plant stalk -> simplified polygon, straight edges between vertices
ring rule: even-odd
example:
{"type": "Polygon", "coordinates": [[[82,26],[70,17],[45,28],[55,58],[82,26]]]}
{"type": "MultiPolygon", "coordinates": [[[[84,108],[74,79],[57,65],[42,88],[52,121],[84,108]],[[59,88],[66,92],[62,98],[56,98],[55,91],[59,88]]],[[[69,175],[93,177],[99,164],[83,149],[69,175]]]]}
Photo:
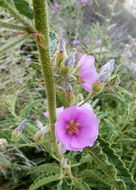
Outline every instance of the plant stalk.
{"type": "Polygon", "coordinates": [[[44,78],[46,91],[48,104],[49,119],[50,125],[50,129],[52,141],[55,145],[56,141],[55,140],[55,135],[54,124],[56,120],[56,97],[55,88],[51,63],[49,49],[49,38],[48,27],[47,8],[47,2],[46,0],[42,0],[38,1],[37,0],[33,0],[33,4],[35,19],[35,26],[38,32],[41,39],[38,42],[38,39],[36,40],[39,51],[40,59],[42,66],[43,76],[44,78]],[[40,45],[42,39],[42,45],[40,45]]]}

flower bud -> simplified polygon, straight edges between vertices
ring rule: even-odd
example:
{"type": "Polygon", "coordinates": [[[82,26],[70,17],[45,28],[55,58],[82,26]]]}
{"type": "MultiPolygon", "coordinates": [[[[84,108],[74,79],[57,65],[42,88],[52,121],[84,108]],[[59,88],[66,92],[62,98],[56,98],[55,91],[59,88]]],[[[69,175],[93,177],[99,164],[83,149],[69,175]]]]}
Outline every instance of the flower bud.
{"type": "Polygon", "coordinates": [[[12,141],[17,142],[20,140],[22,132],[23,129],[25,124],[26,124],[27,119],[23,119],[25,120],[22,120],[20,124],[18,126],[12,133],[12,141]]]}
{"type": "Polygon", "coordinates": [[[70,72],[72,69],[75,62],[75,49],[73,49],[73,52],[71,52],[64,62],[61,62],[60,69],[61,74],[65,76],[70,73],[70,72]]]}
{"type": "Polygon", "coordinates": [[[65,99],[68,105],[72,105],[74,103],[75,99],[74,93],[71,85],[67,83],[65,85],[65,99]]]}
{"type": "Polygon", "coordinates": [[[56,67],[59,69],[62,62],[64,62],[67,57],[67,55],[65,47],[65,41],[63,40],[61,40],[58,44],[56,53],[55,54],[56,67]]]}
{"type": "Polygon", "coordinates": [[[0,151],[4,150],[5,148],[8,143],[6,139],[4,138],[0,138],[0,151]]]}
{"type": "Polygon", "coordinates": [[[59,141],[58,145],[58,149],[60,154],[63,155],[66,151],[64,144],[60,141],[59,141]]]}
{"type": "Polygon", "coordinates": [[[104,86],[105,85],[98,80],[95,84],[94,82],[93,89],[93,95],[95,95],[99,93],[103,90],[104,86]]]}
{"type": "Polygon", "coordinates": [[[34,138],[35,142],[39,142],[44,140],[45,133],[46,135],[49,131],[49,126],[44,126],[46,127],[42,127],[39,131],[38,130],[34,136],[34,138]]]}
{"type": "Polygon", "coordinates": [[[110,78],[112,72],[113,72],[115,61],[116,60],[112,59],[110,60],[106,63],[106,64],[101,67],[100,74],[100,81],[103,82],[104,82],[110,78]]]}
{"type": "Polygon", "coordinates": [[[63,162],[64,163],[62,163],[64,168],[67,167],[68,163],[68,159],[64,159],[63,162]]]}

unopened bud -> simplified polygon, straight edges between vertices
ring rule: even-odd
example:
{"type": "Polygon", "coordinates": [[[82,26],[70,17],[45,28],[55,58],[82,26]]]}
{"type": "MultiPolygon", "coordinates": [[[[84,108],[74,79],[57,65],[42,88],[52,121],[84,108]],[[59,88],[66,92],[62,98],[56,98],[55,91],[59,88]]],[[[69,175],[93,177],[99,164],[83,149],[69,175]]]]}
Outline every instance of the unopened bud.
{"type": "Polygon", "coordinates": [[[27,119],[23,119],[25,120],[22,120],[20,124],[18,126],[12,133],[12,141],[17,142],[20,140],[22,132],[23,129],[25,124],[26,124],[27,119]]]}
{"type": "Polygon", "coordinates": [[[46,135],[49,131],[49,126],[46,126],[42,128],[38,131],[36,133],[34,136],[34,140],[37,142],[43,141],[44,139],[45,133],[46,135]]]}
{"type": "Polygon", "coordinates": [[[75,49],[73,49],[73,53],[72,51],[64,62],[61,62],[60,68],[61,74],[65,76],[66,75],[70,73],[74,65],[75,61],[75,49]]]}
{"type": "Polygon", "coordinates": [[[103,90],[104,86],[104,84],[99,81],[97,81],[93,86],[93,95],[95,95],[99,93],[103,90]]]}
{"type": "Polygon", "coordinates": [[[62,163],[64,168],[67,167],[68,163],[68,159],[64,159],[63,162],[64,163],[62,163]]]}
{"type": "Polygon", "coordinates": [[[64,144],[60,141],[59,141],[58,145],[58,149],[60,154],[63,155],[66,151],[64,144]]]}
{"type": "Polygon", "coordinates": [[[57,49],[59,52],[64,52],[65,50],[65,42],[62,38],[62,40],[60,40],[58,44],[57,49]]]}
{"type": "Polygon", "coordinates": [[[4,138],[0,138],[0,151],[4,150],[8,143],[6,139],[4,138]]]}
{"type": "Polygon", "coordinates": [[[75,99],[75,97],[72,86],[71,85],[66,83],[65,86],[65,99],[68,105],[72,105],[74,103],[75,99]]]}
{"type": "Polygon", "coordinates": [[[74,51],[70,53],[68,57],[65,61],[65,66],[70,67],[74,65],[75,61],[75,53],[76,53],[75,49],[72,50],[74,51]]]}
{"type": "Polygon", "coordinates": [[[67,55],[65,47],[65,41],[63,40],[61,40],[58,44],[56,53],[55,54],[56,67],[57,67],[59,71],[60,67],[60,66],[62,62],[64,62],[67,57],[67,55]]]}
{"type": "Polygon", "coordinates": [[[103,82],[104,82],[110,78],[112,72],[113,72],[115,61],[116,60],[112,59],[110,60],[106,63],[106,64],[101,67],[100,74],[100,81],[103,82]]]}

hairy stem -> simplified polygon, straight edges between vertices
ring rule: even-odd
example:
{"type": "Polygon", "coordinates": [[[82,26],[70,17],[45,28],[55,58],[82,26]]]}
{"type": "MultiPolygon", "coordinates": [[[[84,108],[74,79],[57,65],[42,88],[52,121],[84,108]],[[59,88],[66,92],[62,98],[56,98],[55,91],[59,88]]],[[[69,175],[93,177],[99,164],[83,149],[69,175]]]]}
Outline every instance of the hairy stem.
{"type": "Polygon", "coordinates": [[[38,35],[43,38],[39,41],[37,40],[38,49],[39,49],[40,60],[42,65],[42,69],[45,83],[47,97],[48,105],[49,117],[51,132],[52,141],[55,143],[55,137],[54,124],[56,120],[56,99],[55,88],[54,84],[53,75],[50,58],[49,47],[49,39],[48,29],[47,6],[47,2],[46,0],[42,0],[38,1],[37,0],[33,0],[33,5],[35,17],[35,26],[37,30],[39,33],[38,35]],[[41,46],[41,41],[42,39],[42,44],[41,46]]]}

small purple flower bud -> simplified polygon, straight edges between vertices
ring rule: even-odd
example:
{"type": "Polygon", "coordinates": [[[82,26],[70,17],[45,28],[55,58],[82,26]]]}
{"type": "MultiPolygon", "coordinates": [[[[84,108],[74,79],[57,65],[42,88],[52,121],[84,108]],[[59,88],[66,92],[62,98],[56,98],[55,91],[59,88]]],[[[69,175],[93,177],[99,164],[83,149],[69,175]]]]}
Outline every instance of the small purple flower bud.
{"type": "Polygon", "coordinates": [[[116,60],[112,59],[110,60],[106,63],[106,64],[101,67],[100,74],[100,81],[103,82],[104,82],[108,79],[110,79],[108,78],[112,75],[111,74],[113,71],[115,63],[115,61],[116,60]]]}
{"type": "Polygon", "coordinates": [[[68,57],[63,61],[65,62],[61,62],[60,67],[60,72],[63,76],[67,76],[71,71],[75,62],[75,51],[76,53],[75,49],[72,50],[74,51],[70,53],[68,57]]]}
{"type": "Polygon", "coordinates": [[[75,99],[75,97],[72,86],[70,84],[66,83],[65,86],[65,99],[68,105],[72,105],[74,103],[75,99]]]}
{"type": "Polygon", "coordinates": [[[58,42],[57,50],[55,54],[56,69],[59,71],[60,71],[60,68],[61,64],[64,64],[64,60],[65,61],[67,57],[67,53],[65,47],[65,41],[64,40],[60,40],[59,44],[58,42]]]}
{"type": "Polygon", "coordinates": [[[23,129],[25,124],[26,124],[27,119],[24,119],[24,121],[23,119],[15,130],[19,131],[20,132],[21,130],[21,133],[23,129]]]}
{"type": "Polygon", "coordinates": [[[66,83],[65,86],[66,91],[69,93],[73,92],[72,86],[70,84],[66,83]]]}
{"type": "Polygon", "coordinates": [[[24,127],[24,126],[26,123],[27,119],[23,119],[25,120],[22,120],[18,126],[12,133],[12,140],[16,142],[18,142],[20,140],[22,131],[24,127]]]}
{"type": "Polygon", "coordinates": [[[62,38],[62,40],[60,40],[58,44],[57,49],[58,50],[61,52],[64,52],[65,50],[65,42],[62,38]]]}
{"type": "Polygon", "coordinates": [[[73,66],[74,62],[75,64],[75,51],[76,53],[75,49],[72,50],[74,51],[70,53],[68,57],[65,61],[64,63],[66,67],[70,67],[73,66]]]}

